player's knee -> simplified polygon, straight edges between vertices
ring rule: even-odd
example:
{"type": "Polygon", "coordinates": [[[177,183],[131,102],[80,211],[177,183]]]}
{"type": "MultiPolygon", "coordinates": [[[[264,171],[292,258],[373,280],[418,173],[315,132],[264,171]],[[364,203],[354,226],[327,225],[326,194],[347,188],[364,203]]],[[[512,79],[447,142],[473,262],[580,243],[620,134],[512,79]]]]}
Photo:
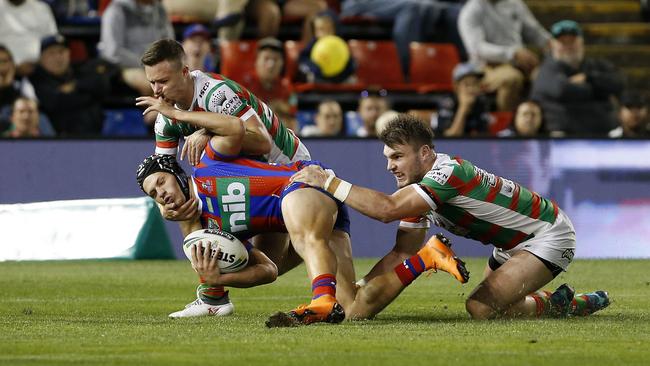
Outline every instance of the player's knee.
{"type": "Polygon", "coordinates": [[[493,318],[496,313],[495,309],[488,305],[478,300],[473,298],[468,298],[465,303],[466,310],[472,319],[479,320],[485,320],[493,318]]]}

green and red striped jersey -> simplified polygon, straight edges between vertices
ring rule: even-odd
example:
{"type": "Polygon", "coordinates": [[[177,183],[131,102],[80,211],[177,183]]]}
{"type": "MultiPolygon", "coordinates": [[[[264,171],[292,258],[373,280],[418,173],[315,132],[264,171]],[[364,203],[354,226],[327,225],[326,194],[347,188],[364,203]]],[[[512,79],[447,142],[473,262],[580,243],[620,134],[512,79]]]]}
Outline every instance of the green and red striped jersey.
{"type": "MultiPolygon", "coordinates": [[[[217,73],[207,73],[197,70],[190,72],[194,82],[194,97],[190,111],[206,111],[235,116],[244,121],[255,115],[263,124],[272,143],[272,148],[270,153],[263,157],[268,161],[274,163],[287,163],[302,160],[311,160],[310,154],[307,149],[293,132],[284,125],[267,105],[239,84],[217,73]]],[[[163,154],[176,155],[178,151],[178,143],[181,137],[192,134],[197,128],[185,122],[172,120],[158,113],[155,125],[156,147],[156,154],[163,154]]]]}
{"type": "MultiPolygon", "coordinates": [[[[419,183],[412,185],[416,190],[429,204],[432,210],[426,217],[433,223],[455,234],[467,237],[502,248],[509,249],[531,237],[537,232],[551,226],[555,221],[558,214],[558,206],[553,202],[529,190],[510,180],[496,176],[475,166],[470,162],[457,157],[452,159],[447,155],[439,153],[431,169],[419,183]]],[[[425,227],[423,220],[406,220],[402,221],[402,226],[425,227]]]]}

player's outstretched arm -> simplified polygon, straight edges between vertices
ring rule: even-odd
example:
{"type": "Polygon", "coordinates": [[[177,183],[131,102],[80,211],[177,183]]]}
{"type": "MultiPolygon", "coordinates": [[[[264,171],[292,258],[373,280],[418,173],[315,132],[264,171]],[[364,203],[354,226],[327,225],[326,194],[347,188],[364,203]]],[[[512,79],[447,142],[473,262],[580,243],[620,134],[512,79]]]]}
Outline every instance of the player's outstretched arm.
{"type": "MultiPolygon", "coordinates": [[[[245,155],[264,155],[271,153],[272,144],[271,137],[262,123],[255,114],[247,119],[244,123],[245,132],[241,150],[245,155]]],[[[187,155],[190,165],[197,165],[199,162],[204,149],[211,137],[211,133],[204,129],[200,129],[189,136],[185,137],[185,142],[181,151],[180,159],[183,160],[187,155]]]]}
{"type": "Polygon", "coordinates": [[[395,220],[422,215],[431,209],[428,203],[413,187],[407,186],[390,195],[367,188],[351,184],[326,172],[319,166],[311,165],[302,169],[291,177],[291,181],[303,182],[326,190],[339,200],[368,217],[384,222],[391,222],[395,220]]]}
{"type": "Polygon", "coordinates": [[[204,254],[213,252],[209,242],[205,249],[201,250],[202,246],[193,245],[192,250],[192,265],[195,270],[205,281],[209,286],[225,286],[239,288],[244,288],[257,286],[273,282],[277,277],[278,272],[275,264],[265,255],[260,251],[254,248],[249,252],[249,263],[245,268],[240,271],[232,273],[221,273],[217,263],[218,253],[212,256],[204,254]]]}
{"type": "Polygon", "coordinates": [[[157,112],[173,120],[186,122],[200,128],[204,128],[215,135],[226,136],[232,135],[237,133],[241,127],[241,120],[237,117],[218,113],[198,111],[184,111],[175,108],[161,98],[157,98],[146,96],[136,97],[136,105],[142,107],[146,107],[143,115],[153,111],[157,112]]]}
{"type": "Polygon", "coordinates": [[[272,139],[266,128],[256,114],[244,121],[245,133],[242,145],[242,151],[248,155],[264,155],[271,152],[272,144],[272,139]]]}

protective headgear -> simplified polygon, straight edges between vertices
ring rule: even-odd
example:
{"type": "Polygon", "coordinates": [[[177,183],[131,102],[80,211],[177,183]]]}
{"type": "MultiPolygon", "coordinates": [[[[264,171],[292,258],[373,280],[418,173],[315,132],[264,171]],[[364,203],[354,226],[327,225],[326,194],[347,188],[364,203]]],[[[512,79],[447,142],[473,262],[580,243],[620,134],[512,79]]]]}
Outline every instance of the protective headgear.
{"type": "Polygon", "coordinates": [[[136,176],[137,183],[144,192],[143,183],[146,178],[150,175],[157,172],[166,172],[172,174],[178,183],[185,197],[189,200],[190,196],[189,191],[189,181],[188,177],[178,163],[176,159],[173,155],[158,155],[154,154],[144,159],[144,161],[138,166],[136,176]]]}

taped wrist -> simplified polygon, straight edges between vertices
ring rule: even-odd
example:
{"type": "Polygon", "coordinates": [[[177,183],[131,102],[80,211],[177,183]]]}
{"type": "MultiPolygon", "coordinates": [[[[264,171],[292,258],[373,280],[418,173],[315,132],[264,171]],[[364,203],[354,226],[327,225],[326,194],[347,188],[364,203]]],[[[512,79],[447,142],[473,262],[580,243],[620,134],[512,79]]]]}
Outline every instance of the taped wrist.
{"type": "Polygon", "coordinates": [[[347,198],[353,185],[346,181],[336,177],[331,174],[326,181],[324,187],[324,189],[335,197],[338,201],[344,202],[347,198]]]}

